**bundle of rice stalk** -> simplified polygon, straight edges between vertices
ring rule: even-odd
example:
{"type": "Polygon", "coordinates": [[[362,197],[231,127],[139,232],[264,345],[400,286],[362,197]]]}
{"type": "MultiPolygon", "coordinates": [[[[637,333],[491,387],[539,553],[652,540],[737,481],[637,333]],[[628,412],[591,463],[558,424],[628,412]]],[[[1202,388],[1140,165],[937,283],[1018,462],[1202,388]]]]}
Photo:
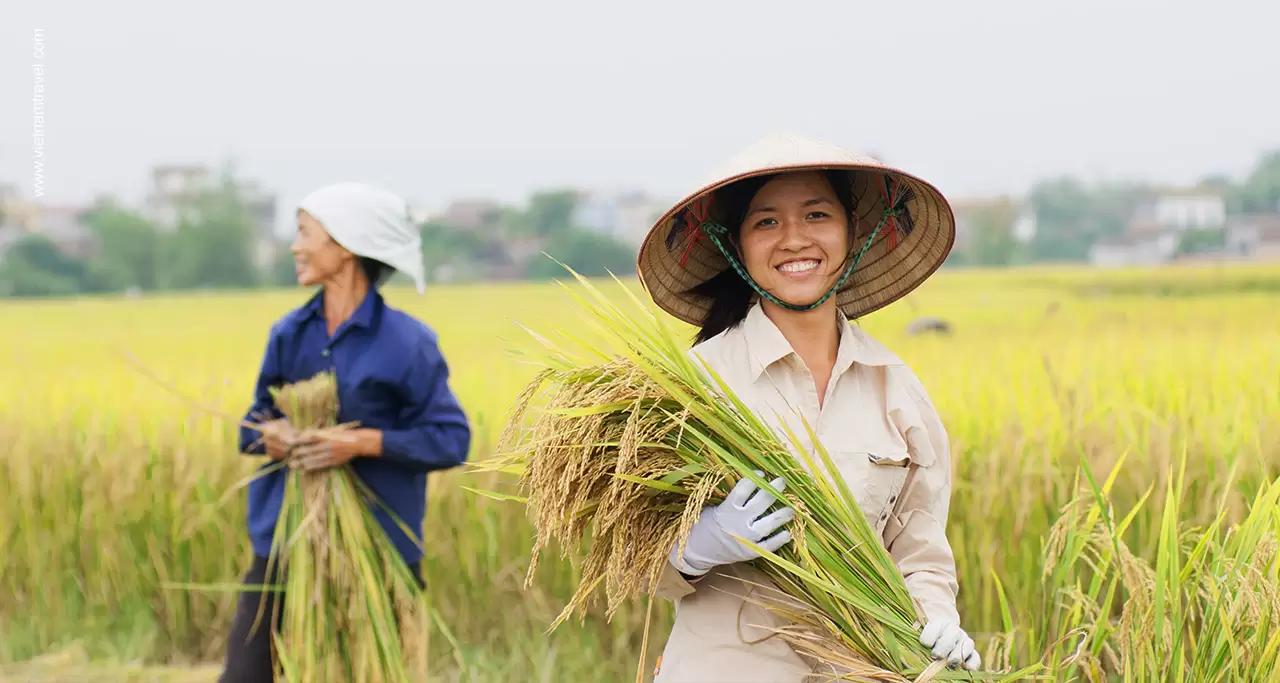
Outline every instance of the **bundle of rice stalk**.
{"type": "MultiPolygon", "coordinates": [[[[524,497],[480,491],[500,498],[524,500],[531,512],[537,535],[528,575],[531,580],[540,554],[553,540],[561,545],[561,558],[585,551],[580,583],[553,628],[577,611],[583,616],[603,583],[610,617],[622,602],[653,591],[674,543],[684,543],[703,506],[721,501],[740,478],[747,477],[794,508],[793,541],[774,554],[742,539],[764,556],[753,562],[778,586],[785,599],[762,603],[792,623],[776,634],[797,649],[845,674],[847,680],[887,682],[914,680],[1012,680],[1029,675],[1036,667],[1005,676],[948,670],[919,643],[921,617],[900,573],[842,479],[823,474],[836,471],[824,447],[808,453],[796,434],[788,432],[786,442],[741,402],[712,370],[694,359],[656,311],[618,283],[636,309],[624,312],[577,273],[572,273],[591,298],[566,290],[582,311],[578,318],[597,333],[588,337],[559,331],[562,344],[531,332],[540,343],[530,359],[544,368],[518,397],[500,441],[501,454],[478,467],[517,474],[524,497]],[[785,491],[779,492],[768,483],[779,475],[786,479],[785,491]],[[535,410],[533,401],[544,394],[547,404],[535,410]],[[535,412],[531,426],[522,426],[529,411],[535,412]]],[[[810,443],[819,443],[807,423],[810,443]]]]}
{"type": "MultiPolygon", "coordinates": [[[[427,598],[370,508],[381,503],[348,465],[319,471],[287,470],[283,501],[272,545],[268,574],[279,567],[284,598],[275,603],[282,620],[279,632],[273,634],[274,649],[279,666],[278,679],[294,683],[314,683],[336,681],[394,683],[427,680],[427,598]]],[[[273,391],[275,402],[294,430],[321,438],[338,439],[353,425],[338,425],[337,381],[331,371],[273,391]]],[[[266,622],[260,609],[258,622],[266,622]]]]}

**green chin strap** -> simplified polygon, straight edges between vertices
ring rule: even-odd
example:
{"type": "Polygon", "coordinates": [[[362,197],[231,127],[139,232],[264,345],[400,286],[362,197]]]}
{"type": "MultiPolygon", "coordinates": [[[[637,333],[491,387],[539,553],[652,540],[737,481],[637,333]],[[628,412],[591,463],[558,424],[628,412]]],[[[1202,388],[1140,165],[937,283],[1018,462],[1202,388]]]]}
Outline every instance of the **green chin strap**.
{"type": "Polygon", "coordinates": [[[835,284],[819,300],[806,305],[798,305],[783,301],[765,290],[751,277],[735,254],[723,243],[729,232],[727,228],[713,221],[705,221],[699,227],[709,238],[737,274],[745,280],[751,288],[763,298],[778,306],[793,311],[807,311],[815,309],[822,305],[839,291],[850,277],[878,234],[889,219],[904,212],[903,208],[886,210],[876,227],[854,258],[849,264],[835,284]]]}

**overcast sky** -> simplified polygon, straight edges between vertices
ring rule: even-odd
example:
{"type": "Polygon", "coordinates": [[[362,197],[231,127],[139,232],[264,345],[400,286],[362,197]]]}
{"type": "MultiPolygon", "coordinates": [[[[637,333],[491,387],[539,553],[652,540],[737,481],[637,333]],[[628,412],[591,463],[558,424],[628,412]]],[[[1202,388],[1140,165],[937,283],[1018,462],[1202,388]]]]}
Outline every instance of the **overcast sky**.
{"type": "Polygon", "coordinates": [[[1275,0],[990,0],[771,2],[545,0],[538,2],[353,2],[322,10],[319,2],[121,0],[72,2],[11,0],[0,26],[0,181],[32,187],[33,29],[44,29],[46,201],[81,203],[104,191],[134,202],[145,192],[152,164],[235,160],[241,171],[278,191],[284,208],[318,185],[346,178],[382,184],[429,209],[466,195],[518,200],[540,186],[639,187],[664,195],[680,195],[722,159],[771,130],[787,129],[879,155],[936,183],[950,198],[1024,190],[1037,179],[1057,174],[1188,183],[1209,172],[1244,174],[1264,149],[1280,147],[1280,3],[1275,0]]]}

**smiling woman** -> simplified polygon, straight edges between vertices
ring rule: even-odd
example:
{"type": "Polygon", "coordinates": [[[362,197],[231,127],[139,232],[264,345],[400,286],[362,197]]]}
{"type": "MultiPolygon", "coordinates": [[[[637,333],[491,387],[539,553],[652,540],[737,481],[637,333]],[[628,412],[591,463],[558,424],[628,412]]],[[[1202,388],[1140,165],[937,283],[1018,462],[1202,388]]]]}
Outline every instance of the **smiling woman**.
{"type": "MultiPolygon", "coordinates": [[[[705,183],[666,213],[653,227],[641,248],[639,271],[648,293],[662,309],[699,329],[691,351],[787,443],[794,433],[805,450],[824,445],[837,471],[826,473],[844,481],[902,574],[924,624],[919,640],[949,666],[976,669],[982,664],[971,639],[959,624],[955,561],[945,532],[950,500],[950,444],[944,425],[919,379],[895,354],[848,321],[888,305],[911,292],[942,265],[954,241],[954,218],[945,198],[929,184],[869,157],[795,135],[770,135],[730,160],[705,183]]],[[[791,499],[752,494],[751,480],[742,480],[743,494],[703,509],[684,546],[671,547],[668,567],[655,594],[678,602],[675,622],[655,681],[800,681],[815,673],[837,673],[773,637],[787,620],[756,603],[771,581],[750,564],[760,554],[736,541],[744,537],[772,552],[790,542],[791,499]]],[[[773,484],[781,492],[788,483],[777,478],[773,484]]]]}
{"type": "Polygon", "coordinates": [[[327,274],[340,271],[347,260],[356,260],[365,279],[374,286],[381,286],[396,270],[378,259],[356,255],[344,248],[333,239],[316,218],[305,210],[298,210],[298,230],[291,248],[294,257],[295,273],[298,283],[303,286],[322,286],[327,274]]]}

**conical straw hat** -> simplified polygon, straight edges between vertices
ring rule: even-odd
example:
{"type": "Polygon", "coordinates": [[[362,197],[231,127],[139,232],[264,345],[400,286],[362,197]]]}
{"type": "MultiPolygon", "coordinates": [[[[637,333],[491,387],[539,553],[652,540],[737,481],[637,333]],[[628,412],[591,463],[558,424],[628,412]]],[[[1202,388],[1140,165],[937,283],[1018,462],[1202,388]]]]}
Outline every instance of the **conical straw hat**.
{"type": "Polygon", "coordinates": [[[878,231],[854,271],[835,295],[838,307],[852,320],[884,307],[910,293],[937,270],[947,257],[955,241],[954,217],[950,205],[936,188],[924,181],[866,155],[788,133],[777,133],[767,136],[723,163],[693,192],[675,204],[652,226],[639,251],[638,270],[641,281],[657,305],[673,316],[692,325],[701,326],[712,301],[690,290],[731,267],[717,247],[698,228],[714,191],[746,178],[788,171],[833,169],[853,171],[852,192],[857,229],[852,245],[859,250],[878,227],[878,231]]]}

